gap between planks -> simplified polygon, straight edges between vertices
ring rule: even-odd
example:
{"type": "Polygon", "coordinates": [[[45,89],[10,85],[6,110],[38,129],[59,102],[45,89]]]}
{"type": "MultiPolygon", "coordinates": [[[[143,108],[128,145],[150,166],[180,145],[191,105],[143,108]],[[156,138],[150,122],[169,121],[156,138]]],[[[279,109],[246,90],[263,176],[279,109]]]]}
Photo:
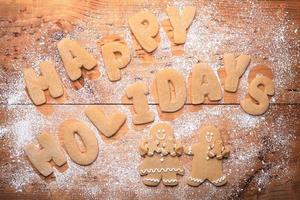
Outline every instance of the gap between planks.
{"type": "MultiPolygon", "coordinates": [[[[111,102],[113,103],[46,103],[40,106],[75,106],[92,105],[125,105],[123,106],[133,105],[133,103],[117,103],[111,102]]],[[[238,106],[241,104],[239,103],[205,103],[197,105],[195,105],[190,103],[186,103],[183,105],[192,106],[214,106],[227,106],[225,105],[232,106],[238,106]]],[[[26,103],[8,104],[4,103],[0,103],[0,106],[35,106],[34,104],[26,103]]],[[[288,105],[300,105],[300,101],[299,103],[272,103],[268,104],[271,106],[282,105],[290,106],[288,105]]],[[[151,106],[154,105],[158,106],[160,104],[156,103],[149,103],[147,104],[151,106]]],[[[38,106],[37,106],[35,107],[40,107],[38,106]]]]}

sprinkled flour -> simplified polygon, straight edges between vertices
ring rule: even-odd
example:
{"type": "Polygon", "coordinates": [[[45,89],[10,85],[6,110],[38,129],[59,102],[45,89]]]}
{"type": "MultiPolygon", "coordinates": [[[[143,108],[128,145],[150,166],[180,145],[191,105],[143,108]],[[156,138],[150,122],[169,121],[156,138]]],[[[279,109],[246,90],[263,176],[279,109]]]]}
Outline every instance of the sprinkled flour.
{"type": "MultiPolygon", "coordinates": [[[[23,147],[30,142],[36,142],[36,136],[43,130],[47,130],[52,134],[57,135],[59,124],[65,120],[71,118],[75,118],[81,120],[96,133],[98,133],[95,127],[88,121],[83,112],[86,106],[73,106],[69,105],[53,106],[54,110],[52,115],[48,117],[42,116],[34,106],[26,106],[26,110],[23,106],[17,105],[6,108],[9,113],[16,112],[10,116],[5,129],[1,129],[2,133],[7,141],[7,145],[11,147],[10,152],[12,161],[6,165],[1,167],[1,170],[13,169],[17,169],[16,174],[11,174],[9,185],[19,191],[26,190],[27,185],[34,183],[42,184],[51,189],[59,188],[59,190],[68,191],[74,186],[85,180],[87,184],[81,185],[82,192],[90,198],[97,198],[103,189],[108,188],[116,193],[109,193],[112,198],[116,198],[120,190],[125,192],[134,191],[138,198],[142,198],[158,191],[148,188],[142,185],[136,169],[140,163],[141,159],[137,152],[137,147],[140,140],[149,134],[150,125],[141,131],[135,131],[131,128],[126,135],[111,143],[105,143],[98,134],[96,134],[100,148],[98,159],[91,165],[87,167],[78,165],[68,159],[68,169],[62,173],[56,170],[54,171],[55,180],[48,183],[44,182],[31,167],[23,152],[23,147]],[[99,175],[101,178],[101,184],[97,182],[99,175]],[[94,183],[92,177],[96,177],[94,183]],[[86,181],[91,179],[91,182],[86,181]]],[[[280,133],[282,129],[288,130],[289,124],[285,124],[285,116],[272,111],[280,110],[280,106],[273,106],[265,116],[258,117],[254,119],[244,112],[237,106],[207,106],[198,112],[186,112],[176,119],[169,122],[174,129],[175,136],[185,145],[189,145],[197,142],[197,137],[196,133],[199,127],[207,124],[211,124],[216,126],[222,128],[224,139],[231,145],[232,149],[231,158],[224,163],[224,170],[229,179],[230,183],[223,188],[215,191],[210,184],[203,184],[204,191],[209,190],[212,194],[217,195],[219,191],[225,190],[231,195],[236,195],[234,189],[239,188],[240,180],[244,175],[244,170],[257,170],[257,163],[262,162],[258,160],[258,155],[266,153],[270,151],[281,151],[284,156],[270,172],[264,173],[257,183],[261,186],[267,184],[269,179],[268,175],[287,163],[286,159],[290,152],[288,147],[293,137],[293,131],[284,134],[280,133]],[[257,134],[256,128],[267,126],[270,128],[265,132],[257,134]],[[272,136],[266,139],[267,145],[259,142],[267,135],[272,136]],[[234,112],[234,116],[229,114],[234,112]],[[264,184],[261,183],[263,177],[264,184]],[[247,122],[249,126],[244,125],[247,122]]],[[[178,198],[185,198],[188,191],[199,192],[197,189],[191,189],[183,183],[180,183],[175,192],[178,198]]],[[[130,113],[127,107],[120,106],[119,109],[129,117],[127,122],[130,127],[131,122],[130,113]]],[[[160,121],[157,112],[155,112],[156,118],[155,122],[160,121]]],[[[296,121],[296,113],[289,118],[296,121]]],[[[188,173],[181,179],[184,183],[188,173]]],[[[151,110],[156,111],[155,106],[151,106],[151,110]]],[[[290,172],[286,170],[284,175],[287,176],[290,172]]],[[[186,170],[188,171],[189,165],[185,165],[186,170]]]]}
{"type": "MultiPolygon", "coordinates": [[[[159,48],[152,55],[155,64],[147,63],[147,67],[140,67],[144,64],[134,50],[131,33],[124,19],[134,12],[123,13],[124,25],[107,22],[109,29],[99,22],[102,18],[95,14],[74,22],[72,31],[65,32],[54,23],[50,22],[42,24],[35,35],[28,37],[26,51],[22,52],[22,57],[15,60],[12,64],[13,71],[8,73],[0,68],[0,78],[5,81],[0,83],[0,110],[5,114],[5,123],[0,123],[0,137],[3,142],[5,151],[9,153],[10,160],[6,160],[1,163],[1,184],[6,184],[16,192],[31,192],[33,186],[39,185],[40,190],[44,192],[51,191],[52,196],[56,193],[67,196],[75,192],[88,199],[117,199],[121,193],[130,199],[141,199],[163,195],[176,199],[189,199],[200,195],[205,199],[225,199],[238,197],[244,190],[249,177],[252,177],[252,183],[260,192],[276,174],[276,179],[287,180],[291,178],[293,170],[287,167],[292,153],[291,148],[295,139],[295,130],[299,117],[297,106],[272,105],[267,113],[261,116],[251,116],[243,112],[239,105],[206,105],[195,107],[187,105],[177,118],[167,122],[172,125],[176,138],[186,146],[197,142],[197,130],[202,126],[210,124],[219,127],[224,140],[231,145],[232,150],[230,158],[224,161],[224,170],[229,182],[225,187],[217,188],[206,182],[198,188],[189,187],[185,183],[190,170],[190,157],[182,157],[186,171],[184,177],[180,177],[180,185],[175,188],[159,186],[160,189],[146,187],[141,182],[137,169],[141,159],[137,151],[139,141],[148,135],[151,124],[140,130],[132,126],[131,114],[127,105],[119,105],[125,89],[128,85],[141,80],[150,86],[157,71],[170,66],[182,72],[187,80],[193,65],[200,61],[207,62],[216,71],[223,68],[222,53],[229,50],[234,53],[244,53],[252,56],[252,62],[241,79],[237,101],[241,100],[247,93],[249,72],[258,64],[267,64],[273,72],[276,94],[271,100],[274,104],[291,87],[292,82],[296,80],[297,74],[293,69],[300,57],[299,46],[300,42],[296,35],[298,31],[282,9],[272,15],[266,11],[268,3],[252,1],[231,1],[234,6],[241,8],[233,21],[228,20],[216,1],[168,1],[169,6],[173,5],[182,8],[187,5],[197,5],[197,15],[188,31],[187,40],[183,48],[185,53],[180,56],[173,56],[169,39],[163,28],[159,30],[160,40],[159,48]],[[91,166],[80,166],[71,161],[68,156],[68,169],[61,173],[56,167],[53,177],[46,181],[32,168],[23,151],[25,145],[29,143],[37,143],[36,136],[45,129],[58,138],[59,126],[65,119],[75,118],[82,121],[96,134],[99,145],[99,154],[97,159],[91,166]],[[51,110],[51,115],[45,115],[32,105],[26,93],[22,73],[24,66],[31,66],[38,72],[38,65],[44,60],[51,60],[62,79],[67,97],[64,106],[53,100],[48,101],[52,104],[41,108],[51,110]],[[64,37],[78,40],[98,61],[99,76],[95,80],[85,79],[83,87],[76,90],[67,76],[60,58],[56,45],[64,37]],[[123,37],[131,49],[132,57],[131,63],[121,71],[122,79],[117,82],[109,82],[104,67],[102,57],[96,42],[107,34],[117,34],[123,37]],[[126,113],[129,132],[118,139],[107,142],[99,135],[97,130],[84,115],[85,104],[103,104],[110,104],[103,107],[108,111],[113,108],[126,113]],[[274,161],[268,158],[269,153],[277,153],[278,157],[274,161]],[[37,41],[36,35],[40,35],[37,41]]],[[[136,9],[150,9],[158,18],[160,23],[168,18],[164,10],[166,6],[159,6],[150,0],[136,9]]],[[[155,115],[155,123],[161,121],[153,98],[149,95],[150,108],[155,115]]]]}

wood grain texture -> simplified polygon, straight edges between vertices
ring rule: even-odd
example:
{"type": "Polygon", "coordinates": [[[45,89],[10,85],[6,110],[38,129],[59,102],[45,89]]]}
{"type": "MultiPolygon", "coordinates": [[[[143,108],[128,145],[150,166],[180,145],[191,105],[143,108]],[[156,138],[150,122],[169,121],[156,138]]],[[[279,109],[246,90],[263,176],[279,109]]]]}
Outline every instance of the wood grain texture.
{"type": "MultiPolygon", "coordinates": [[[[200,121],[200,125],[212,124],[218,127],[221,132],[224,141],[232,146],[232,156],[237,155],[239,151],[241,155],[247,154],[254,144],[256,148],[260,149],[259,154],[253,156],[245,168],[244,164],[238,162],[233,164],[225,160],[225,171],[234,170],[234,176],[229,176],[228,184],[217,190],[229,193],[225,195],[228,199],[231,193],[238,188],[244,188],[238,194],[246,199],[252,197],[258,198],[266,196],[269,197],[277,196],[278,193],[284,197],[296,197],[298,191],[297,186],[297,180],[287,183],[286,180],[276,180],[276,177],[271,178],[269,188],[262,192],[258,193],[256,187],[251,189],[251,180],[255,179],[259,173],[263,173],[270,166],[263,166],[261,162],[275,162],[280,151],[266,150],[263,144],[264,140],[255,134],[268,127],[274,126],[274,122],[279,115],[286,116],[289,112],[294,113],[283,127],[282,131],[289,133],[293,132],[293,126],[299,127],[299,122],[295,123],[293,122],[299,115],[299,106],[293,105],[286,109],[286,105],[277,105],[271,106],[264,120],[259,123],[255,128],[243,130],[243,133],[232,133],[232,127],[235,122],[231,119],[243,113],[237,105],[222,105],[192,106],[188,105],[181,112],[174,115],[159,115],[160,119],[172,123],[182,115],[192,116],[191,113],[198,113],[205,112],[205,109],[220,110],[225,111],[226,117],[221,114],[212,118],[208,117],[200,121]],[[239,143],[234,143],[241,140],[247,141],[244,146],[239,146],[239,143]],[[294,185],[296,189],[291,189],[294,185]],[[273,188],[274,184],[277,187],[273,188]]],[[[86,198],[85,194],[81,187],[85,185],[105,183],[106,175],[99,171],[103,162],[103,151],[98,157],[95,164],[84,168],[88,174],[75,176],[72,186],[65,190],[63,188],[47,185],[51,182],[55,182],[55,177],[51,176],[46,178],[40,177],[40,180],[34,180],[27,189],[21,193],[25,195],[21,197],[19,192],[14,195],[14,191],[7,186],[10,181],[9,176],[1,180],[0,197],[4,198],[48,198],[51,193],[51,199],[71,199],[86,198]]],[[[142,130],[146,128],[148,130],[151,125],[144,125],[136,126],[127,121],[127,125],[120,130],[114,138],[108,139],[101,136],[101,140],[106,143],[110,144],[114,142],[122,141],[119,146],[120,150],[114,153],[124,159],[127,159],[128,153],[122,151],[123,145],[127,145],[134,141],[138,141],[142,130]]],[[[58,126],[59,123],[71,117],[81,120],[90,127],[94,126],[89,121],[82,118],[82,112],[86,107],[86,105],[78,105],[75,109],[73,105],[46,105],[42,108],[44,113],[50,112],[54,109],[57,112],[61,110],[65,110],[64,114],[56,115],[56,121],[54,126],[58,126]]],[[[1,157],[1,163],[8,166],[11,161],[11,157],[7,154],[7,148],[13,148],[7,139],[4,138],[0,149],[1,157]],[[10,144],[8,146],[3,144],[10,144]]],[[[9,114],[10,109],[22,109],[23,105],[3,107],[1,107],[0,112],[8,122],[14,121],[14,117],[9,114]]],[[[181,161],[188,170],[186,176],[180,179],[180,187],[185,185],[186,178],[189,173],[191,165],[191,158],[182,156],[181,161]]],[[[125,197],[134,198],[138,195],[134,191],[130,192],[127,189],[114,191],[114,194],[121,198],[125,197]]],[[[205,195],[202,189],[209,186],[204,184],[201,189],[193,188],[190,194],[186,191],[187,196],[193,199],[200,195],[205,195]]],[[[297,169],[297,161],[299,157],[296,153],[298,149],[295,148],[290,161],[291,169],[297,169]]],[[[189,145],[197,141],[197,134],[193,134],[191,137],[183,138],[181,141],[183,145],[189,145]]],[[[99,105],[106,111],[115,109],[122,110],[123,105],[99,105]]],[[[171,189],[156,197],[157,198],[166,199],[175,197],[171,189]]],[[[10,166],[10,172],[17,172],[22,164],[17,162],[10,166]]],[[[103,186],[103,192],[98,195],[97,198],[104,198],[109,192],[108,186],[103,186]]],[[[57,169],[62,173],[68,173],[68,165],[73,161],[68,161],[68,164],[57,169]]],[[[51,129],[51,133],[58,136],[58,127],[54,128],[55,133],[51,127],[44,127],[51,129]]],[[[28,110],[37,110],[33,112],[40,112],[33,106],[27,105],[28,110]]],[[[271,130],[265,137],[266,141],[272,136],[271,130]]],[[[30,168],[29,160],[24,154],[23,158],[30,168]]],[[[142,190],[145,186],[141,182],[134,183],[140,186],[142,190]]],[[[211,195],[216,198],[220,198],[220,192],[211,195]]],[[[298,137],[293,145],[299,145],[298,137]]],[[[156,106],[149,106],[152,111],[156,109],[156,106]]],[[[156,196],[148,196],[147,199],[154,199],[156,196]]],[[[178,134],[182,130],[173,130],[178,134]]],[[[60,144],[64,142],[60,138],[60,144]]],[[[180,119],[186,122],[187,119],[180,119]]],[[[134,171],[136,166],[132,166],[134,171]]],[[[237,196],[232,196],[232,198],[237,198],[237,196]]],[[[299,131],[295,134],[298,136],[299,131]]],[[[94,132],[98,135],[98,131],[94,132]]],[[[107,162],[115,162],[111,160],[107,162]]],[[[153,187],[153,191],[157,190],[153,187]]]]}
{"type": "MultiPolygon", "coordinates": [[[[112,0],[58,0],[46,1],[0,0],[0,96],[0,124],[4,125],[8,122],[10,106],[29,108],[33,106],[24,89],[22,97],[11,106],[6,95],[6,86],[10,84],[13,78],[7,75],[13,75],[18,73],[13,66],[16,61],[23,61],[24,66],[32,66],[32,61],[23,56],[28,52],[28,46],[39,43],[42,37],[60,32],[64,35],[71,32],[78,26],[79,22],[87,17],[99,17],[99,22],[95,28],[104,36],[115,34],[110,31],[114,27],[127,28],[126,16],[141,10],[147,5],[151,9],[163,13],[169,1],[163,0],[153,1],[131,0],[126,1],[112,0]],[[51,24],[51,28],[45,32],[41,32],[47,24],[51,24]]],[[[132,110],[131,102],[123,96],[123,85],[118,94],[110,88],[118,88],[119,84],[110,83],[106,80],[104,88],[99,65],[96,69],[89,71],[83,71],[83,78],[76,82],[64,81],[65,95],[58,99],[52,99],[46,91],[47,104],[36,108],[44,117],[51,116],[54,110],[64,106],[75,106],[79,110],[83,110],[86,103],[100,105],[109,110],[113,107],[118,110],[122,105],[132,110]],[[73,95],[75,91],[85,86],[86,82],[94,94],[100,94],[101,98],[83,98],[79,95],[73,95]]],[[[292,180],[279,180],[274,176],[263,191],[258,191],[254,179],[263,171],[258,161],[255,165],[255,171],[247,175],[247,180],[240,183],[240,187],[244,189],[236,198],[249,199],[298,199],[300,195],[300,124],[288,119],[288,126],[281,132],[292,131],[295,137],[289,164],[291,169],[296,169],[292,180]]],[[[122,77],[127,77],[128,83],[137,80],[141,80],[149,84],[151,91],[148,99],[152,109],[156,109],[155,93],[152,85],[154,73],[151,67],[155,66],[162,68],[171,64],[168,58],[157,61],[154,56],[143,51],[134,38],[131,45],[134,49],[133,62],[126,68],[121,70],[122,77]]],[[[17,192],[8,185],[9,177],[4,180],[0,180],[0,199],[77,199],[82,198],[79,186],[66,193],[56,188],[50,188],[45,185],[32,184],[27,191],[17,192]]],[[[289,118],[291,112],[295,113],[299,120],[300,106],[300,69],[298,56],[298,62],[293,64],[292,68],[296,78],[275,94],[275,101],[271,102],[270,113],[279,113],[289,118]]],[[[287,12],[286,19],[291,21],[298,30],[296,36],[287,35],[286,39],[299,43],[300,35],[300,2],[296,0],[260,1],[266,15],[273,16],[278,12],[287,12]]],[[[186,112],[200,112],[205,106],[222,108],[229,106],[238,109],[240,98],[246,94],[246,88],[241,88],[236,94],[224,92],[223,100],[216,102],[205,101],[205,105],[197,106],[191,106],[188,100],[184,109],[173,114],[163,114],[158,111],[161,120],[171,121],[186,112]]],[[[234,28],[235,24],[233,21],[238,21],[240,26],[247,26],[247,16],[239,16],[239,11],[243,9],[242,4],[234,4],[230,1],[222,0],[216,3],[219,11],[230,28],[234,28]]],[[[248,82],[252,80],[258,72],[272,78],[274,74],[267,66],[272,61],[264,59],[260,56],[253,56],[255,63],[264,63],[253,68],[247,77],[242,78],[248,82]]],[[[171,42],[171,52],[173,56],[183,56],[185,48],[181,45],[174,45],[172,41],[172,32],[169,21],[161,21],[162,26],[171,42]]],[[[0,140],[0,164],[5,165],[10,162],[10,156],[6,146],[6,138],[0,140]]],[[[145,126],[134,126],[130,124],[122,128],[120,132],[113,140],[117,140],[136,131],[143,130],[145,126]]],[[[45,55],[55,52],[55,45],[57,40],[46,40],[46,47],[41,50],[45,55]]],[[[90,175],[81,179],[81,184],[93,183],[98,184],[104,177],[90,175]]],[[[266,152],[263,160],[276,163],[276,156],[281,152],[266,152]]],[[[224,70],[220,68],[217,73],[223,86],[225,74],[224,70]]],[[[297,48],[290,49],[290,55],[297,56],[300,49],[299,44],[297,48]]],[[[132,199],[136,198],[134,193],[127,192],[122,198],[132,199]]],[[[207,5],[209,1],[199,1],[199,6],[207,5]]],[[[219,124],[222,130],[228,129],[227,124],[219,124]]],[[[14,168],[10,169],[10,173],[18,171],[17,163],[14,168]]],[[[255,132],[263,131],[265,127],[256,127],[255,132]]],[[[222,52],[231,49],[229,45],[223,47],[222,52]]],[[[166,194],[157,198],[169,198],[173,197],[166,194]]],[[[67,76],[60,65],[61,74],[65,77],[67,76]]],[[[194,60],[193,56],[186,56],[186,59],[194,60]]],[[[112,141],[101,137],[106,143],[112,141]]],[[[182,160],[188,165],[190,161],[182,160]]],[[[86,41],[80,41],[83,46],[86,41]]],[[[187,74],[186,78],[188,83],[189,76],[187,74]]],[[[161,39],[158,35],[157,42],[161,39]]],[[[218,59],[217,54],[213,59],[218,59]]],[[[235,115],[234,111],[231,115],[235,115]]]]}

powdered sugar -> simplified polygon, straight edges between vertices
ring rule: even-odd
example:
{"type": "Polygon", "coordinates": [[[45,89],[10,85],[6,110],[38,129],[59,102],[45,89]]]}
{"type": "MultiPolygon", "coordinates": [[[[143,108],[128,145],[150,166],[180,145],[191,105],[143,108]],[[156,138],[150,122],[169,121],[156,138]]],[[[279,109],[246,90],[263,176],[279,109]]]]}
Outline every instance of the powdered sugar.
{"type": "MultiPolygon", "coordinates": [[[[9,184],[18,191],[22,191],[29,184],[33,182],[44,185],[53,190],[60,189],[58,190],[71,191],[81,180],[87,183],[81,186],[82,193],[91,198],[96,198],[102,190],[106,190],[110,187],[108,195],[112,198],[116,198],[119,194],[118,191],[133,192],[140,198],[150,195],[155,195],[156,191],[150,188],[146,188],[142,185],[137,169],[141,159],[137,151],[137,147],[140,140],[148,135],[151,125],[140,131],[131,130],[119,139],[109,144],[103,141],[95,127],[88,121],[83,112],[86,106],[67,106],[53,106],[54,110],[52,115],[47,117],[41,115],[33,106],[28,106],[26,110],[21,106],[10,106],[9,109],[14,110],[15,115],[12,115],[8,121],[6,128],[10,134],[6,133],[3,134],[9,145],[13,147],[10,151],[12,160],[15,160],[2,168],[2,170],[6,170],[7,168],[18,167],[17,174],[12,174],[9,184]],[[75,118],[81,120],[96,133],[97,138],[100,148],[98,159],[91,165],[87,167],[77,165],[68,158],[68,169],[63,172],[55,171],[55,181],[48,183],[43,183],[43,181],[31,167],[23,153],[23,149],[25,145],[32,142],[36,142],[36,135],[43,130],[49,130],[50,133],[57,135],[59,126],[63,121],[71,118],[75,118]],[[92,184],[93,176],[98,177],[94,180],[102,183],[92,184]],[[16,123],[14,122],[22,120],[22,122],[16,123]],[[18,161],[18,165],[14,164],[18,161]],[[21,172],[22,176],[18,176],[21,172]]],[[[271,138],[267,139],[268,145],[272,143],[272,150],[278,151],[287,146],[293,138],[290,132],[284,135],[280,133],[282,129],[287,130],[290,125],[286,123],[284,116],[276,112],[281,107],[273,107],[266,116],[254,118],[250,117],[237,106],[207,106],[198,112],[185,112],[174,120],[168,122],[173,126],[176,138],[185,145],[190,145],[197,142],[197,130],[201,127],[207,124],[215,125],[220,128],[226,141],[231,145],[232,151],[230,159],[224,163],[224,169],[226,174],[229,179],[229,186],[225,189],[231,194],[235,194],[232,190],[238,186],[240,178],[244,176],[244,170],[256,169],[259,162],[258,157],[264,151],[269,152],[264,145],[258,142],[266,134],[271,134],[271,138]],[[257,132],[259,126],[264,127],[272,127],[266,132],[257,132]],[[248,121],[249,126],[245,125],[248,121]],[[254,130],[255,134],[251,134],[254,130]]],[[[176,190],[176,194],[184,199],[186,192],[198,192],[198,190],[190,188],[182,182],[176,190]]],[[[127,122],[129,127],[131,126],[130,112],[126,106],[118,106],[118,110],[122,111],[129,117],[127,122]]],[[[220,193],[208,184],[204,184],[203,191],[210,190],[210,197],[220,193]]],[[[282,160],[271,170],[275,171],[283,165],[286,165],[287,160],[282,160]]],[[[155,113],[155,123],[160,122],[159,117],[156,111],[156,106],[151,106],[151,110],[155,113]]],[[[180,181],[184,182],[188,173],[190,166],[186,165],[187,173],[180,181]]],[[[296,116],[292,115],[289,120],[296,120],[296,116]]],[[[165,192],[175,192],[167,188],[165,192]]],[[[285,158],[289,154],[284,154],[285,158]]],[[[263,176],[267,176],[265,171],[263,176]]],[[[261,179],[259,185],[262,186],[261,179]]],[[[264,184],[268,184],[266,180],[264,184]]],[[[289,109],[296,109],[292,107],[289,109]]]]}
{"type": "MultiPolygon", "coordinates": [[[[208,124],[217,126],[221,131],[225,141],[231,145],[232,149],[231,157],[224,161],[224,172],[229,179],[228,185],[222,188],[216,188],[207,183],[198,188],[191,188],[185,184],[190,169],[189,162],[184,162],[186,173],[177,188],[149,188],[142,185],[137,169],[141,159],[137,151],[138,142],[148,135],[151,124],[140,130],[131,125],[131,113],[126,105],[109,105],[103,106],[109,111],[114,108],[126,113],[129,131],[123,136],[110,142],[104,141],[96,129],[84,115],[85,105],[60,105],[43,107],[51,110],[51,115],[44,115],[34,106],[17,104],[31,104],[24,89],[24,83],[21,71],[24,67],[24,62],[21,58],[12,65],[14,73],[7,74],[4,70],[0,74],[1,78],[5,77],[7,84],[1,84],[1,102],[7,103],[1,109],[5,111],[5,124],[1,125],[0,135],[6,145],[5,149],[10,155],[11,160],[6,161],[1,167],[2,172],[7,171],[11,174],[1,173],[1,179],[16,191],[27,191],[32,184],[39,184],[41,190],[61,191],[65,196],[77,190],[85,198],[99,198],[102,194],[108,199],[117,199],[122,192],[129,198],[141,199],[151,196],[164,195],[180,199],[201,196],[206,199],[226,198],[238,196],[243,189],[241,185],[247,177],[246,173],[259,172],[253,179],[257,188],[265,188],[274,174],[280,172],[279,179],[288,179],[291,175],[291,168],[285,168],[288,164],[295,132],[293,128],[297,122],[297,106],[289,106],[286,112],[281,106],[272,106],[264,116],[251,116],[243,112],[238,105],[198,106],[185,106],[183,113],[173,120],[167,121],[172,125],[176,138],[187,146],[197,142],[197,132],[200,127],[208,124]],[[55,180],[47,184],[31,166],[23,151],[24,146],[29,143],[36,143],[36,136],[45,129],[58,138],[58,131],[60,123],[69,118],[79,119],[95,132],[99,146],[99,157],[91,166],[78,166],[68,158],[68,170],[61,172],[55,169],[55,180]],[[280,152],[277,161],[267,159],[270,152],[280,152]],[[259,165],[262,165],[262,170],[258,171],[259,165]],[[290,116],[284,116],[287,112],[290,116]]],[[[147,67],[141,66],[141,60],[133,49],[132,37],[127,26],[111,27],[110,32],[102,33],[98,15],[93,15],[76,23],[72,32],[66,33],[59,29],[52,32],[48,32],[55,24],[45,24],[40,31],[42,36],[37,43],[33,38],[23,55],[27,62],[38,72],[38,65],[44,60],[52,60],[65,86],[67,97],[66,104],[96,104],[100,103],[119,104],[127,86],[140,79],[150,86],[153,81],[154,73],[166,67],[171,67],[181,71],[186,79],[195,63],[200,61],[209,63],[216,72],[222,67],[222,54],[226,51],[237,53],[246,53],[252,56],[252,62],[240,81],[238,101],[245,96],[248,85],[248,75],[257,63],[268,64],[272,70],[276,87],[275,103],[295,79],[296,75],[291,68],[299,59],[299,53],[291,52],[299,43],[294,34],[298,32],[286,18],[286,14],[279,10],[275,17],[265,13],[264,4],[250,1],[243,2],[235,1],[234,5],[242,8],[237,15],[236,22],[228,22],[215,1],[204,4],[187,1],[171,1],[167,5],[181,7],[192,4],[197,5],[197,16],[190,27],[182,56],[172,56],[170,42],[162,27],[159,32],[161,40],[158,48],[153,55],[155,64],[148,64],[147,67]],[[101,75],[94,80],[85,79],[82,89],[75,90],[67,76],[56,47],[58,41],[64,37],[76,39],[99,61],[98,66],[101,75]],[[122,80],[111,83],[107,78],[100,51],[95,42],[110,33],[119,34],[124,38],[132,52],[132,62],[122,72],[122,80]],[[242,20],[247,26],[238,26],[242,20]]],[[[150,2],[142,6],[154,11],[160,22],[168,18],[163,10],[157,10],[155,5],[150,2]]],[[[155,115],[155,123],[163,121],[158,114],[156,106],[152,105],[151,110],[155,115]]],[[[154,101],[149,95],[150,103],[153,105],[154,101]]],[[[192,158],[182,157],[185,161],[192,158]]]]}

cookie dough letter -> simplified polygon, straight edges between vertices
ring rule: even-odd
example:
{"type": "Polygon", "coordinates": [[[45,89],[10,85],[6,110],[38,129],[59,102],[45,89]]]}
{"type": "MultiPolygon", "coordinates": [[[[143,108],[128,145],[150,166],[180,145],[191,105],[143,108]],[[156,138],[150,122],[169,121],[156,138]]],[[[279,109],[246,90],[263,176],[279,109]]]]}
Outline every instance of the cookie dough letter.
{"type": "Polygon", "coordinates": [[[201,63],[195,65],[192,70],[191,89],[191,98],[192,104],[199,104],[203,103],[206,95],[208,96],[209,100],[214,101],[220,100],[222,97],[222,90],[218,80],[212,69],[205,63],[201,63]]]}
{"type": "Polygon", "coordinates": [[[56,98],[62,96],[64,92],[62,84],[60,79],[54,67],[50,62],[46,61],[40,64],[41,73],[42,75],[38,77],[37,77],[33,68],[26,68],[24,71],[24,77],[26,86],[28,93],[28,94],[35,105],[40,105],[45,103],[46,102],[46,98],[44,93],[44,89],[45,90],[49,89],[50,95],[54,98],[56,98]]]}
{"type": "Polygon", "coordinates": [[[53,171],[51,164],[49,163],[52,159],[56,165],[61,166],[67,162],[63,152],[59,144],[55,141],[54,136],[46,132],[44,132],[37,137],[38,141],[42,149],[32,144],[27,145],[25,148],[25,152],[29,158],[29,159],[35,168],[45,177],[50,175],[53,171]]]}
{"type": "Polygon", "coordinates": [[[177,111],[183,107],[185,102],[186,102],[186,88],[185,81],[183,75],[179,72],[171,68],[167,68],[156,73],[155,84],[156,87],[159,104],[159,106],[162,112],[173,112],[177,111]]]}
{"type": "Polygon", "coordinates": [[[133,108],[134,112],[133,115],[132,120],[134,124],[143,124],[148,123],[154,121],[154,117],[149,108],[148,102],[146,96],[148,93],[149,95],[148,87],[143,83],[137,83],[130,85],[126,90],[126,94],[129,99],[132,99],[133,103],[133,108]]]}
{"type": "Polygon", "coordinates": [[[153,52],[157,47],[157,43],[154,38],[158,33],[159,31],[159,26],[158,22],[156,18],[153,14],[148,11],[142,11],[137,13],[129,18],[129,26],[136,39],[143,49],[149,53],[153,52]]]}
{"type": "Polygon", "coordinates": [[[251,82],[249,86],[248,92],[249,94],[257,103],[256,103],[248,97],[240,102],[242,108],[245,112],[250,114],[253,115],[260,115],[267,111],[267,110],[269,106],[269,102],[268,95],[272,96],[273,94],[274,96],[274,84],[272,80],[265,76],[256,76],[251,82]],[[263,90],[258,87],[262,85],[263,84],[264,88],[263,90]]]}
{"type": "Polygon", "coordinates": [[[175,7],[168,7],[167,9],[167,13],[170,19],[170,21],[174,31],[173,30],[174,36],[173,35],[174,40],[174,43],[177,44],[184,44],[186,40],[186,31],[191,24],[195,15],[196,11],[195,7],[194,7],[189,6],[184,8],[182,16],[180,16],[179,11],[180,10],[175,7]]]}
{"type": "Polygon", "coordinates": [[[111,137],[118,132],[118,131],[126,121],[126,117],[123,113],[119,112],[113,113],[111,117],[110,118],[106,117],[106,116],[103,111],[99,108],[92,107],[88,107],[85,112],[86,115],[103,135],[107,137],[111,137]]]}
{"type": "Polygon", "coordinates": [[[93,68],[97,65],[97,62],[94,57],[90,54],[75,41],[70,40],[65,38],[61,40],[58,44],[58,49],[68,75],[73,82],[81,77],[81,67],[83,67],[87,70],[91,70],[93,68]]]}
{"type": "Polygon", "coordinates": [[[226,74],[225,85],[225,90],[229,92],[236,92],[239,84],[239,80],[241,76],[242,76],[250,62],[250,56],[246,55],[240,55],[239,57],[235,58],[234,54],[230,54],[224,54],[224,65],[226,74]]]}
{"type": "Polygon", "coordinates": [[[60,133],[63,139],[63,142],[66,150],[72,160],[76,163],[80,165],[88,165],[95,161],[98,155],[98,145],[96,137],[92,131],[81,122],[77,120],[68,120],[64,122],[61,126],[60,133]],[[76,137],[74,136],[78,135],[80,139],[82,144],[79,146],[76,137]]]}
{"type": "Polygon", "coordinates": [[[121,79],[121,74],[120,69],[121,69],[127,66],[127,65],[130,61],[130,51],[127,45],[126,44],[115,41],[104,44],[102,47],[102,53],[104,62],[106,69],[106,71],[110,81],[117,81],[121,79]]]}

